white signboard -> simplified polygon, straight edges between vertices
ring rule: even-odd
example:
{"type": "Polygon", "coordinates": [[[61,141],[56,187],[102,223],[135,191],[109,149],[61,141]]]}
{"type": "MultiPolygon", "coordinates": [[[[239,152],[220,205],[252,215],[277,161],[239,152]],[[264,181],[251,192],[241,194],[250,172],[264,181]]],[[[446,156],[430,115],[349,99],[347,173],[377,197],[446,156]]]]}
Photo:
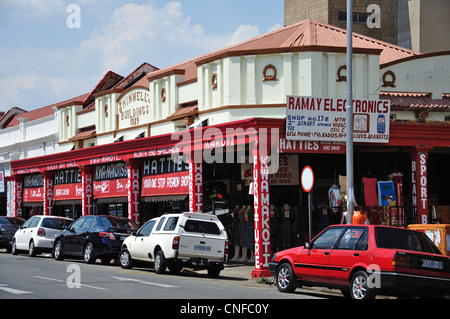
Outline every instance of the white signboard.
{"type": "Polygon", "coordinates": [[[135,126],[151,122],[150,121],[150,94],[148,90],[142,89],[135,89],[125,94],[118,99],[119,123],[119,129],[135,126]]]}
{"type": "MultiPolygon", "coordinates": [[[[314,97],[296,96],[287,96],[286,121],[286,139],[291,140],[334,141],[346,142],[346,99],[342,98],[314,97]]],[[[353,102],[353,138],[354,142],[372,143],[389,143],[390,106],[390,101],[386,100],[361,100],[355,99],[353,102]]]]}

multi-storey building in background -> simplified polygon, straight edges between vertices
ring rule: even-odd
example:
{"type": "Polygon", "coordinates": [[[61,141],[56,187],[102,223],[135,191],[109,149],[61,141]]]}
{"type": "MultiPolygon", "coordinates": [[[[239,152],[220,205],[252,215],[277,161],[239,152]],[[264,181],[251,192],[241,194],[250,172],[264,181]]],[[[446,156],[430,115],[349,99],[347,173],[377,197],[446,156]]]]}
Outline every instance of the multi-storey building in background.
{"type": "MultiPolygon", "coordinates": [[[[450,21],[448,17],[450,13],[450,1],[446,0],[358,0],[353,2],[353,32],[365,35],[419,52],[425,53],[450,50],[450,38],[446,35],[450,29],[450,21]],[[369,18],[369,24],[366,23],[369,18]]],[[[284,11],[285,15],[284,24],[289,25],[311,18],[320,22],[343,28],[346,28],[346,22],[347,0],[284,0],[284,11]]]]}

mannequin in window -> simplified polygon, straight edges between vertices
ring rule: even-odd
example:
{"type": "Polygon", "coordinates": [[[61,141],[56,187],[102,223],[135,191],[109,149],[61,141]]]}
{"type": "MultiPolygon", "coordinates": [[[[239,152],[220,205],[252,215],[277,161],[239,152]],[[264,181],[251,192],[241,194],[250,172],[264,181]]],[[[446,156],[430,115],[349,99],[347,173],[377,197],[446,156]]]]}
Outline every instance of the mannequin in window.
{"type": "Polygon", "coordinates": [[[271,245],[272,255],[276,252],[279,251],[281,234],[280,235],[280,231],[279,210],[274,206],[276,205],[272,204],[271,203],[269,212],[270,220],[271,241],[271,245]]]}
{"type": "Polygon", "coordinates": [[[285,249],[290,248],[291,242],[291,234],[293,222],[295,219],[295,213],[292,207],[287,203],[285,203],[282,208],[281,213],[281,221],[280,225],[281,231],[281,246],[285,249]]]}
{"type": "Polygon", "coordinates": [[[248,251],[247,248],[246,233],[245,214],[247,210],[247,205],[243,205],[239,211],[239,239],[240,245],[242,248],[242,253],[241,258],[237,261],[245,262],[249,259],[247,255],[248,251]]]}
{"type": "Polygon", "coordinates": [[[240,256],[240,249],[241,251],[239,232],[239,215],[240,207],[237,203],[232,213],[232,222],[231,237],[231,241],[230,245],[234,245],[234,257],[229,261],[235,261],[239,260],[240,256]]]}
{"type": "Polygon", "coordinates": [[[250,253],[250,258],[246,261],[250,262],[254,262],[254,233],[254,213],[253,206],[248,204],[245,217],[246,223],[246,233],[247,249],[250,253]]]}

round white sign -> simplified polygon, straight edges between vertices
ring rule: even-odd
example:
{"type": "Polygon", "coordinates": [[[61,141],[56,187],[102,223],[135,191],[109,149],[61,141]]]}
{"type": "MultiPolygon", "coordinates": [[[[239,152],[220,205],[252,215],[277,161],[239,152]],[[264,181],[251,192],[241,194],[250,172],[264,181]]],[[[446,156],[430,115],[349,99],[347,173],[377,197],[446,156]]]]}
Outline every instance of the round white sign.
{"type": "Polygon", "coordinates": [[[312,190],[314,183],[314,175],[312,170],[311,167],[307,166],[303,169],[301,176],[301,181],[302,187],[305,192],[309,192],[312,190]]]}

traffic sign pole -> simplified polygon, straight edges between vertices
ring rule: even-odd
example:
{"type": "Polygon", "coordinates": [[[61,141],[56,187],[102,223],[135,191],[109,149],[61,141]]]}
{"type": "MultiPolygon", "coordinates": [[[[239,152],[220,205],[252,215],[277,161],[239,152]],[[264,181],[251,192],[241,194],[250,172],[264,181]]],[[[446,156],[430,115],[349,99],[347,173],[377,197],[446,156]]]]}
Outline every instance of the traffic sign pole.
{"type": "Polygon", "coordinates": [[[303,169],[301,176],[301,182],[303,190],[308,193],[308,208],[309,230],[309,241],[311,241],[312,235],[312,196],[311,192],[314,184],[314,175],[312,170],[311,167],[307,166],[303,169]]]}

